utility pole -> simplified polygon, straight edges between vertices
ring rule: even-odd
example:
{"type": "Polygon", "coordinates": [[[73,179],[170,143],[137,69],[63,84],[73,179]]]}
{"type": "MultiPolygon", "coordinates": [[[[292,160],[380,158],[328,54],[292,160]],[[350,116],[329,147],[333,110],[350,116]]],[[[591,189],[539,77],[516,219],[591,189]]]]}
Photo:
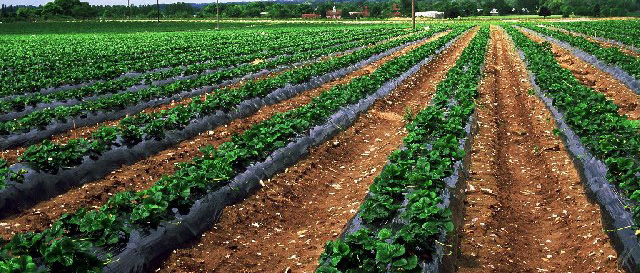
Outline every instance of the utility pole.
{"type": "Polygon", "coordinates": [[[216,25],[216,29],[219,29],[219,0],[216,0],[216,18],[217,22],[216,25]]]}
{"type": "Polygon", "coordinates": [[[412,20],[413,28],[414,32],[416,30],[415,17],[415,0],[412,0],[412,20]]]}
{"type": "Polygon", "coordinates": [[[127,19],[130,19],[130,0],[126,1],[128,2],[127,7],[127,11],[126,9],[127,15],[127,19]]]}
{"type": "Polygon", "coordinates": [[[159,0],[157,0],[157,6],[156,4],[157,8],[157,21],[159,24],[160,20],[160,13],[159,4],[159,0]]]}

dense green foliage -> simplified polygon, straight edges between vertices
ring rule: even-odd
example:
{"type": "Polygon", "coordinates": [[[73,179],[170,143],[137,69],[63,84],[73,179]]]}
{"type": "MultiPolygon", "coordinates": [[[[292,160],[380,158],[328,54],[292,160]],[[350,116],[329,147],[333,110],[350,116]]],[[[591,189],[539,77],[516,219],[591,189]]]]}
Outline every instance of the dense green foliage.
{"type": "MultiPolygon", "coordinates": [[[[227,71],[221,71],[217,74],[226,74],[227,78],[236,75],[275,67],[279,65],[289,64],[310,57],[319,56],[326,52],[332,52],[355,47],[391,37],[402,31],[396,30],[371,29],[363,31],[334,32],[323,36],[313,35],[305,35],[305,32],[299,33],[296,38],[279,41],[267,41],[260,45],[260,51],[256,51],[256,45],[242,47],[237,45],[244,50],[236,50],[217,53],[216,59],[194,64],[189,64],[163,71],[145,73],[139,76],[121,77],[96,83],[83,87],[43,94],[37,93],[17,96],[0,101],[0,114],[21,111],[28,106],[36,106],[40,103],[50,103],[56,101],[64,101],[70,99],[76,99],[80,100],[85,97],[117,93],[135,85],[166,79],[178,76],[188,76],[203,73],[209,70],[219,69],[223,68],[227,71]],[[259,64],[251,64],[249,62],[277,57],[277,60],[259,64]]],[[[92,111],[109,109],[110,105],[104,101],[119,100],[114,97],[97,102],[87,103],[92,106],[76,106],[76,108],[91,109],[92,111]]],[[[56,107],[55,109],[45,110],[46,114],[40,113],[31,114],[40,116],[40,121],[45,123],[47,112],[50,118],[54,118],[53,113],[65,111],[66,107],[56,107]]],[[[191,86],[198,87],[198,83],[205,83],[199,78],[191,80],[191,86]]],[[[28,121],[29,117],[18,127],[32,126],[37,124],[28,121]]],[[[184,80],[174,84],[185,88],[184,80]]],[[[55,115],[55,119],[62,120],[63,116],[55,115]]],[[[157,84],[153,86],[164,86],[168,84],[157,84]]],[[[127,96],[125,93],[118,96],[127,96]]],[[[136,102],[132,97],[131,102],[136,102]]],[[[46,125],[41,122],[40,126],[46,125]]],[[[66,111],[73,112],[78,110],[66,111]]]]}
{"type": "Polygon", "coordinates": [[[310,43],[327,35],[332,38],[347,34],[371,33],[370,30],[358,30],[354,27],[335,30],[331,27],[323,28],[312,29],[298,28],[278,28],[265,30],[257,35],[254,29],[219,31],[176,32],[168,33],[158,32],[129,34],[79,35],[13,36],[1,36],[0,41],[4,49],[0,54],[0,96],[38,91],[44,88],[83,83],[93,80],[105,80],[117,78],[125,73],[150,71],[154,69],[206,62],[214,62],[226,58],[242,58],[242,55],[265,53],[278,49],[284,53],[288,51],[281,46],[310,43]]]}
{"type": "MultiPolygon", "coordinates": [[[[246,99],[264,96],[271,92],[288,84],[296,84],[308,81],[311,77],[324,74],[355,63],[372,55],[435,32],[437,28],[430,32],[413,34],[407,37],[357,51],[353,53],[287,71],[275,77],[250,82],[239,88],[220,89],[214,93],[207,95],[204,100],[194,100],[189,104],[150,114],[144,113],[127,117],[120,121],[119,126],[103,126],[96,131],[90,139],[81,138],[73,139],[65,144],[59,144],[48,141],[28,147],[21,156],[21,161],[31,164],[34,168],[44,171],[55,173],[60,168],[69,168],[81,163],[84,156],[89,156],[96,158],[106,151],[121,144],[134,145],[145,139],[163,139],[167,130],[180,130],[196,119],[216,112],[220,110],[229,110],[246,99]],[[115,139],[120,139],[125,143],[117,143],[115,139]]],[[[329,53],[327,50],[335,50],[340,48],[331,48],[318,51],[308,51],[289,56],[297,60],[300,55],[306,57],[329,53]]],[[[122,103],[121,99],[111,97],[109,101],[122,103]]],[[[187,85],[175,90],[189,90],[187,85]]],[[[137,102],[134,95],[125,98],[134,98],[131,102],[137,102]]],[[[190,80],[185,84],[200,83],[190,80]]],[[[216,77],[207,80],[215,82],[216,77]]],[[[146,94],[139,91],[134,94],[146,94]]],[[[106,109],[118,106],[110,105],[106,109]]],[[[359,42],[366,44],[367,40],[359,42]]]]}
{"type": "Polygon", "coordinates": [[[576,32],[598,37],[611,39],[633,47],[640,48],[640,21],[636,20],[605,20],[607,21],[583,22],[571,22],[555,23],[554,26],[576,32]]]}
{"type": "Polygon", "coordinates": [[[457,28],[449,34],[384,64],[371,74],[353,79],[350,83],[336,86],[316,97],[307,105],[282,113],[276,114],[266,121],[256,124],[241,134],[233,136],[231,141],[225,143],[216,148],[210,146],[202,148],[204,156],[196,158],[189,162],[179,164],[176,172],[160,179],[149,189],[137,192],[127,191],[116,194],[104,205],[98,209],[92,210],[83,209],[72,214],[64,215],[49,228],[41,232],[20,234],[15,236],[1,248],[0,268],[13,268],[17,271],[28,271],[35,268],[34,259],[48,269],[57,272],[85,272],[99,269],[104,263],[97,259],[94,252],[95,248],[126,244],[131,230],[156,227],[161,221],[171,220],[173,216],[172,207],[182,211],[189,208],[199,197],[228,183],[233,176],[241,172],[252,163],[263,160],[276,149],[284,147],[287,143],[316,125],[321,124],[342,106],[352,104],[375,91],[385,82],[397,77],[409,68],[433,53],[462,32],[463,28],[457,28]]]}

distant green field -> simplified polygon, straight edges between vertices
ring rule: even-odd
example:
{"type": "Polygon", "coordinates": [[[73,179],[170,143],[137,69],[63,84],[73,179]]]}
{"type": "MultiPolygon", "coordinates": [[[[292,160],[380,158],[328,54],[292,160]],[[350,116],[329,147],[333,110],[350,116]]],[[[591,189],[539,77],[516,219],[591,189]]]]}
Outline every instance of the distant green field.
{"type": "MultiPolygon", "coordinates": [[[[212,19],[196,20],[178,19],[176,20],[164,20],[159,23],[153,20],[123,21],[96,21],[48,22],[34,22],[0,23],[0,35],[7,34],[23,34],[27,35],[48,34],[107,33],[163,32],[213,30],[216,26],[216,21],[212,19]]],[[[220,22],[220,28],[227,29],[231,28],[278,27],[304,27],[312,25],[319,26],[362,24],[399,24],[399,27],[409,27],[411,23],[411,18],[396,18],[385,20],[376,18],[336,20],[321,19],[307,20],[296,18],[279,20],[248,18],[250,19],[225,19],[220,22]]],[[[505,16],[475,16],[456,19],[439,19],[417,18],[419,24],[431,24],[439,22],[471,21],[504,20],[529,20],[544,19],[543,17],[536,15],[509,15],[505,16]]],[[[547,19],[562,19],[562,15],[553,15],[546,18],[547,19]]]]}
{"type": "MultiPolygon", "coordinates": [[[[12,34],[23,35],[52,34],[78,34],[101,33],[125,33],[148,32],[167,32],[212,30],[216,28],[216,24],[215,20],[205,20],[201,21],[185,20],[165,21],[157,22],[152,20],[144,21],[86,21],[64,22],[34,22],[0,23],[0,35],[8,35],[12,34]]],[[[366,23],[373,24],[390,23],[399,24],[399,27],[408,27],[410,22],[400,21],[362,20],[363,21],[347,20],[334,21],[326,20],[315,20],[311,21],[295,20],[242,20],[224,20],[220,22],[220,29],[243,28],[252,28],[256,27],[265,28],[294,27],[323,26],[344,26],[345,24],[366,23]]]]}
{"type": "MultiPolygon", "coordinates": [[[[28,23],[24,22],[14,23],[4,23],[0,24],[0,34],[53,34],[88,33],[121,33],[144,32],[158,32],[189,31],[215,29],[216,25],[215,22],[157,22],[149,21],[127,22],[117,22],[81,21],[79,22],[40,22],[28,23]]],[[[259,24],[266,24],[256,22],[248,23],[226,22],[221,22],[220,27],[225,28],[250,27],[259,24]]]]}
{"type": "MultiPolygon", "coordinates": [[[[475,19],[479,19],[483,20],[490,19],[498,20],[507,19],[545,19],[544,17],[537,15],[506,15],[502,16],[475,16],[465,17],[464,19],[472,20],[475,19]]],[[[563,15],[550,15],[552,16],[547,16],[546,19],[561,19],[563,15]]]]}

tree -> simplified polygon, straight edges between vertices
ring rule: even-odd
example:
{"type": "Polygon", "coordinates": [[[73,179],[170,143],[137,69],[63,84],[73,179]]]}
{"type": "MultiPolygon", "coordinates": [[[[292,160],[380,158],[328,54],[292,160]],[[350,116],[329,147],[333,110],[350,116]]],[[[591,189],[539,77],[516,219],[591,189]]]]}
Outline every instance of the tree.
{"type": "Polygon", "coordinates": [[[279,19],[288,18],[289,16],[288,10],[286,8],[284,4],[275,4],[271,6],[268,12],[270,17],[273,18],[279,19]]]}
{"type": "Polygon", "coordinates": [[[533,11],[537,10],[538,4],[539,6],[539,1],[537,0],[517,0],[516,2],[516,6],[514,6],[518,9],[520,9],[524,8],[529,11],[533,11]]]}
{"type": "Polygon", "coordinates": [[[552,14],[559,14],[562,12],[562,8],[565,4],[563,3],[567,0],[547,0],[543,2],[545,3],[541,3],[541,6],[545,6],[549,9],[552,14]]]}
{"type": "Polygon", "coordinates": [[[53,2],[48,2],[48,3],[44,5],[42,9],[42,13],[45,18],[55,16],[62,14],[63,10],[62,9],[57,3],[53,2]]]}
{"type": "Polygon", "coordinates": [[[400,0],[400,10],[401,14],[407,16],[411,16],[412,5],[412,1],[410,0],[400,0]]]}
{"type": "Polygon", "coordinates": [[[379,3],[369,3],[369,8],[370,16],[373,17],[380,18],[382,15],[384,10],[384,6],[379,3]]]}
{"type": "Polygon", "coordinates": [[[146,18],[157,18],[158,14],[157,10],[151,10],[146,14],[146,18]]]}
{"type": "Polygon", "coordinates": [[[104,9],[104,11],[102,13],[102,17],[105,18],[114,18],[114,13],[113,15],[112,9],[104,9]]]}
{"type": "Polygon", "coordinates": [[[78,6],[82,5],[80,1],[81,0],[55,0],[54,3],[58,5],[62,10],[62,15],[72,16],[73,14],[73,9],[77,6],[78,6]]]}
{"type": "Polygon", "coordinates": [[[351,18],[350,14],[349,13],[349,9],[344,7],[341,10],[341,18],[344,19],[351,18]]]}
{"type": "Polygon", "coordinates": [[[244,9],[241,7],[240,6],[242,5],[233,4],[231,4],[227,7],[226,8],[224,14],[228,17],[235,18],[242,17],[244,13],[244,9]]]}
{"type": "Polygon", "coordinates": [[[456,1],[443,1],[443,5],[439,7],[441,8],[440,9],[444,11],[444,16],[447,18],[457,18],[457,17],[462,15],[462,10],[458,2],[456,1]]]}
{"type": "Polygon", "coordinates": [[[189,4],[182,2],[178,2],[171,4],[167,5],[164,11],[167,16],[174,17],[178,17],[182,18],[187,17],[192,17],[195,11],[193,7],[189,4]]]}
{"type": "Polygon", "coordinates": [[[246,5],[245,16],[250,17],[259,17],[261,12],[266,9],[265,8],[264,3],[260,2],[251,2],[247,4],[246,5]]]}
{"type": "Polygon", "coordinates": [[[16,17],[22,19],[29,19],[33,17],[33,14],[32,9],[24,7],[20,7],[16,12],[16,17]]]}
{"type": "Polygon", "coordinates": [[[211,16],[211,15],[215,16],[217,10],[216,9],[216,4],[214,3],[206,6],[202,9],[203,13],[207,16],[211,16]]]}
{"type": "Polygon", "coordinates": [[[540,6],[540,9],[538,13],[539,16],[543,16],[545,19],[546,17],[551,15],[551,11],[546,6],[542,6],[541,8],[540,6]]]}
{"type": "Polygon", "coordinates": [[[598,17],[600,16],[601,12],[601,7],[599,3],[597,3],[593,6],[592,11],[592,15],[598,17]]]}
{"type": "Polygon", "coordinates": [[[565,18],[569,18],[569,17],[571,13],[571,7],[566,5],[562,7],[562,17],[565,18]]]}
{"type": "Polygon", "coordinates": [[[461,16],[470,16],[474,15],[477,11],[478,7],[479,7],[477,1],[473,0],[461,0],[463,1],[459,1],[462,13],[461,16]]]}
{"type": "Polygon", "coordinates": [[[501,14],[507,14],[512,13],[512,7],[504,0],[495,0],[494,4],[494,8],[496,8],[499,12],[501,14]]]}

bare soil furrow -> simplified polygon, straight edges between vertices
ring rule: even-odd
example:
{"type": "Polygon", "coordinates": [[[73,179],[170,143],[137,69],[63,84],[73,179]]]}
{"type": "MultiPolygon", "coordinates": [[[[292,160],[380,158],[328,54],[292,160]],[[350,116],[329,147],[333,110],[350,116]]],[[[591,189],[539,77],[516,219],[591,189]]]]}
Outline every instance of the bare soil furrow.
{"type": "Polygon", "coordinates": [[[532,89],[524,64],[517,55],[513,44],[503,30],[493,27],[485,77],[479,89],[480,96],[478,100],[478,131],[473,144],[469,178],[466,191],[466,209],[462,231],[460,272],[619,272],[616,263],[616,254],[603,230],[599,206],[588,200],[578,173],[561,139],[552,133],[555,125],[551,115],[540,100],[528,91],[532,89]]]}

